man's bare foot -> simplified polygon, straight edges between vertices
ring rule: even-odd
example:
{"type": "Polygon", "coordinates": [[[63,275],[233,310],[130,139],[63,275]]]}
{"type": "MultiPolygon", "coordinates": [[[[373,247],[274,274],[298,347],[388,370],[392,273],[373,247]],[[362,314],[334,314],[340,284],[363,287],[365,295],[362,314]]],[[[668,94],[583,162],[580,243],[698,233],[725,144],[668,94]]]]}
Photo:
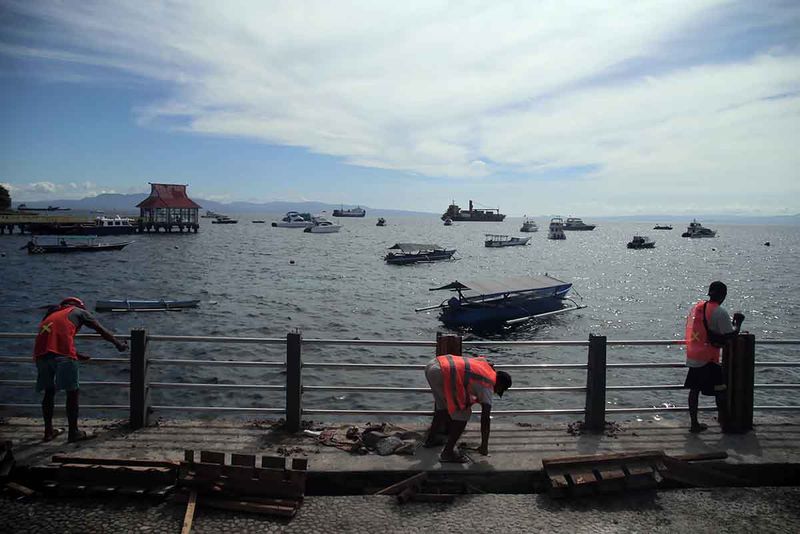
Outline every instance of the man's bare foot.
{"type": "Polygon", "coordinates": [[[70,434],[68,438],[68,443],[72,443],[89,440],[94,438],[97,436],[90,432],[83,431],[81,430],[74,434],[70,434]]]}
{"type": "Polygon", "coordinates": [[[51,441],[66,431],[62,428],[56,428],[49,431],[46,431],[42,440],[43,442],[47,442],[51,441]]]}
{"type": "Polygon", "coordinates": [[[695,425],[694,423],[690,428],[690,432],[694,433],[698,433],[704,431],[708,429],[708,427],[706,424],[698,423],[695,425]]]}
{"type": "Polygon", "coordinates": [[[469,458],[466,454],[451,452],[453,453],[448,453],[442,452],[439,459],[440,463],[455,463],[464,464],[470,462],[469,458]]]}

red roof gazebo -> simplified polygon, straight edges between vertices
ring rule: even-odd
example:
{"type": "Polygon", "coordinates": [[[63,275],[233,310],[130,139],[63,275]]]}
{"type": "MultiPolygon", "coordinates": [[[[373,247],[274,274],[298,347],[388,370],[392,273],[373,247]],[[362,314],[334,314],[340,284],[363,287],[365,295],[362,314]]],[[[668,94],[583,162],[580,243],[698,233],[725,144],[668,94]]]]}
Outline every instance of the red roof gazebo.
{"type": "Polygon", "coordinates": [[[178,184],[169,184],[151,183],[151,195],[136,206],[140,209],[140,216],[144,224],[168,226],[175,225],[184,225],[188,226],[197,225],[199,218],[198,211],[201,207],[187,196],[186,189],[188,185],[178,184]]]}

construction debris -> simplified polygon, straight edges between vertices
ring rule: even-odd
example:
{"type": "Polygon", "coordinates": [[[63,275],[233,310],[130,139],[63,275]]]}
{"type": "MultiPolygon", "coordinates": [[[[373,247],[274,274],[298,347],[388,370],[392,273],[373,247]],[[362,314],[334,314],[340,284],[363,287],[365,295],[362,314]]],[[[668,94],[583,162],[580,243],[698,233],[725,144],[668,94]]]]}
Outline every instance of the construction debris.
{"type": "Polygon", "coordinates": [[[338,448],[354,454],[368,454],[372,452],[382,455],[401,454],[413,455],[422,438],[422,433],[409,431],[400,427],[384,423],[373,425],[368,423],[363,431],[354,426],[334,428],[325,428],[317,438],[320,444],[338,448]]]}
{"type": "Polygon", "coordinates": [[[426,472],[422,472],[376,492],[375,495],[395,495],[399,504],[403,504],[410,501],[419,502],[427,502],[452,503],[458,495],[468,494],[472,488],[467,484],[446,478],[436,477],[426,472]]]}
{"type": "Polygon", "coordinates": [[[0,481],[6,480],[10,474],[15,464],[15,462],[12,451],[12,441],[4,441],[0,443],[0,481]]]}

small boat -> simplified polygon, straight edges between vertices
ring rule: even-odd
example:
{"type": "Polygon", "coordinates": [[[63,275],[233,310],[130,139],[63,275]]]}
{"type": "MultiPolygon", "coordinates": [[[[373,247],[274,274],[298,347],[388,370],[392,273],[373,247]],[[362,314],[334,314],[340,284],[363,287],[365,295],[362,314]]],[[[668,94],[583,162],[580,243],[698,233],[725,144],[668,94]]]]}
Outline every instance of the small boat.
{"type": "Polygon", "coordinates": [[[263,224],[267,221],[261,220],[252,220],[254,221],[250,221],[254,224],[263,224]]]}
{"type": "Polygon", "coordinates": [[[563,219],[560,217],[553,217],[550,222],[548,230],[548,239],[555,240],[563,240],[567,238],[564,232],[564,228],[563,219]]]}
{"type": "Polygon", "coordinates": [[[332,215],[335,217],[364,217],[366,213],[364,209],[359,206],[355,208],[349,209],[344,209],[342,205],[340,209],[334,209],[332,215]]]}
{"type": "Polygon", "coordinates": [[[592,225],[586,224],[579,218],[567,218],[563,228],[566,231],[590,231],[594,229],[597,225],[592,225]]]}
{"type": "Polygon", "coordinates": [[[670,225],[657,225],[652,228],[655,230],[671,230],[674,228],[670,225]]]}
{"type": "Polygon", "coordinates": [[[457,294],[437,305],[416,309],[417,312],[437,309],[441,310],[439,318],[446,326],[480,328],[518,324],[530,320],[582,308],[567,296],[573,284],[548,276],[524,276],[492,279],[456,280],[443,286],[430,289],[430,291],[448,290],[457,294]],[[572,301],[572,306],[564,307],[564,300],[572,301]]]}
{"type": "Polygon", "coordinates": [[[238,220],[230,218],[229,216],[223,215],[219,215],[216,219],[211,221],[213,225],[214,224],[237,224],[238,220]]]}
{"type": "Polygon", "coordinates": [[[33,236],[31,240],[21,248],[27,249],[29,254],[60,253],[87,252],[97,252],[121,250],[133,242],[108,243],[96,242],[96,236],[82,236],[78,237],[66,236],[33,236]]]}
{"type": "Polygon", "coordinates": [[[382,217],[381,218],[380,217],[375,225],[381,227],[386,226],[386,219],[382,217]]]}
{"type": "Polygon", "coordinates": [[[449,218],[446,218],[444,221],[444,226],[452,226],[453,224],[453,220],[449,218]]]}
{"type": "Polygon", "coordinates": [[[220,216],[221,215],[211,210],[207,210],[204,215],[201,215],[201,218],[216,218],[220,216]]]}
{"type": "Polygon", "coordinates": [[[449,250],[436,244],[397,243],[388,249],[389,251],[384,259],[387,263],[397,265],[404,265],[417,263],[450,260],[456,251],[454,248],[449,250]]]}
{"type": "Polygon", "coordinates": [[[655,248],[655,241],[646,236],[633,236],[633,239],[627,243],[627,248],[632,249],[638,249],[655,248]]]}
{"type": "Polygon", "coordinates": [[[682,237],[695,238],[712,238],[716,236],[716,231],[704,227],[698,222],[694,219],[689,225],[686,232],[682,233],[682,237]]]}
{"type": "Polygon", "coordinates": [[[322,216],[313,216],[312,221],[313,225],[304,229],[304,232],[309,233],[334,233],[339,232],[342,227],[341,225],[335,224],[329,221],[322,216]]]}
{"type": "Polygon", "coordinates": [[[118,235],[131,234],[136,231],[136,227],[134,219],[129,217],[122,217],[118,215],[114,217],[108,217],[102,216],[96,217],[94,225],[85,225],[81,228],[86,231],[87,235],[118,235]]]}
{"type": "Polygon", "coordinates": [[[531,237],[511,237],[507,235],[493,234],[485,234],[486,239],[485,242],[485,247],[494,248],[516,246],[521,246],[525,245],[530,241],[531,237]]]}
{"type": "Polygon", "coordinates": [[[163,299],[157,300],[135,300],[126,299],[122,300],[100,300],[96,302],[95,311],[109,311],[113,312],[126,311],[165,311],[180,310],[186,308],[196,308],[200,301],[198,300],[167,300],[163,299]]]}
{"type": "Polygon", "coordinates": [[[525,219],[520,229],[521,232],[527,232],[529,233],[538,232],[538,228],[537,224],[534,220],[530,219],[525,219]]]}
{"type": "Polygon", "coordinates": [[[292,228],[307,228],[313,225],[311,214],[305,213],[299,213],[295,211],[289,211],[279,222],[272,222],[271,227],[292,228]]]}

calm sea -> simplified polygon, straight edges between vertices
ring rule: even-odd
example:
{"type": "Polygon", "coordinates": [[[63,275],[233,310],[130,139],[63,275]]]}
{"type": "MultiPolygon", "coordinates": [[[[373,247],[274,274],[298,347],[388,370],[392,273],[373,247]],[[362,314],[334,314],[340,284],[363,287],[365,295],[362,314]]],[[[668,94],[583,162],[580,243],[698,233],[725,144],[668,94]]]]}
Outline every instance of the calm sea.
{"type": "MultiPolygon", "coordinates": [[[[546,240],[547,221],[541,217],[530,246],[488,250],[483,245],[484,233],[519,234],[520,218],[498,223],[459,223],[445,228],[437,217],[390,218],[386,227],[375,227],[376,217],[338,220],[345,226],[339,234],[311,234],[269,226],[270,216],[241,216],[238,225],[213,225],[205,218],[197,235],[134,235],[135,243],[118,253],[30,256],[20,249],[28,237],[0,235],[0,332],[33,332],[42,313],[37,307],[76,294],[93,306],[95,300],[114,298],[195,298],[203,301],[197,310],[165,313],[97,314],[103,324],[121,334],[140,326],[155,334],[282,337],[297,327],[308,338],[433,340],[442,329],[435,312],[415,313],[414,308],[437,303],[450,295],[428,290],[456,279],[547,273],[570,283],[588,307],[492,336],[501,340],[588,339],[589,333],[606,335],[610,339],[681,339],[686,314],[692,303],[703,297],[709,282],[719,278],[729,285],[727,308],[747,315],[744,327],[759,338],[799,338],[797,325],[800,314],[800,235],[797,227],[707,224],[719,231],[717,239],[681,239],[682,226],[670,231],[651,231],[653,223],[603,222],[592,232],[569,232],[565,241],[546,240]],[[432,242],[458,249],[459,261],[411,266],[390,266],[381,261],[387,247],[397,242],[432,242]],[[654,250],[627,250],[624,244],[635,234],[648,234],[657,241],[654,250]],[[266,219],[268,224],[251,224],[251,219],[266,219]]],[[[305,408],[428,409],[431,402],[426,394],[322,392],[309,390],[304,397],[305,408]]],[[[152,392],[155,405],[283,406],[282,392],[206,391],[171,389],[152,392]]],[[[151,345],[153,356],[195,359],[262,359],[282,362],[285,350],[279,346],[159,343],[151,345]]],[[[433,355],[430,349],[306,346],[304,361],[425,363],[433,355]]],[[[188,366],[155,368],[152,380],[209,383],[281,383],[281,373],[241,368],[188,366]]],[[[422,373],[401,371],[351,373],[329,369],[305,369],[304,385],[369,385],[426,386],[422,373]]],[[[586,362],[586,348],[480,349],[497,362],[586,362]]],[[[497,409],[581,408],[582,393],[516,393],[498,401],[497,409]]],[[[608,401],[617,407],[685,405],[684,391],[610,392],[608,401]]],[[[609,362],[683,362],[682,349],[673,347],[609,348],[609,362]]],[[[608,384],[683,384],[684,369],[610,371],[608,384]]],[[[516,385],[584,385],[582,371],[520,371],[513,376],[516,385]]],[[[127,392],[110,388],[84,387],[82,403],[127,404],[127,392]]],[[[83,367],[82,380],[125,380],[128,370],[120,366],[83,367]]],[[[797,346],[757,348],[757,359],[797,361],[800,355],[797,346]]],[[[782,369],[759,369],[755,382],[800,382],[800,372],[782,369]]],[[[798,404],[796,392],[757,390],[756,404],[798,404]]],[[[32,388],[0,388],[0,402],[39,402],[32,388]]],[[[33,341],[0,340],[0,354],[29,355],[33,341]]],[[[33,365],[6,365],[0,376],[7,379],[35,379],[33,365]]],[[[82,342],[87,352],[101,358],[116,354],[110,344],[82,342]]]]}

